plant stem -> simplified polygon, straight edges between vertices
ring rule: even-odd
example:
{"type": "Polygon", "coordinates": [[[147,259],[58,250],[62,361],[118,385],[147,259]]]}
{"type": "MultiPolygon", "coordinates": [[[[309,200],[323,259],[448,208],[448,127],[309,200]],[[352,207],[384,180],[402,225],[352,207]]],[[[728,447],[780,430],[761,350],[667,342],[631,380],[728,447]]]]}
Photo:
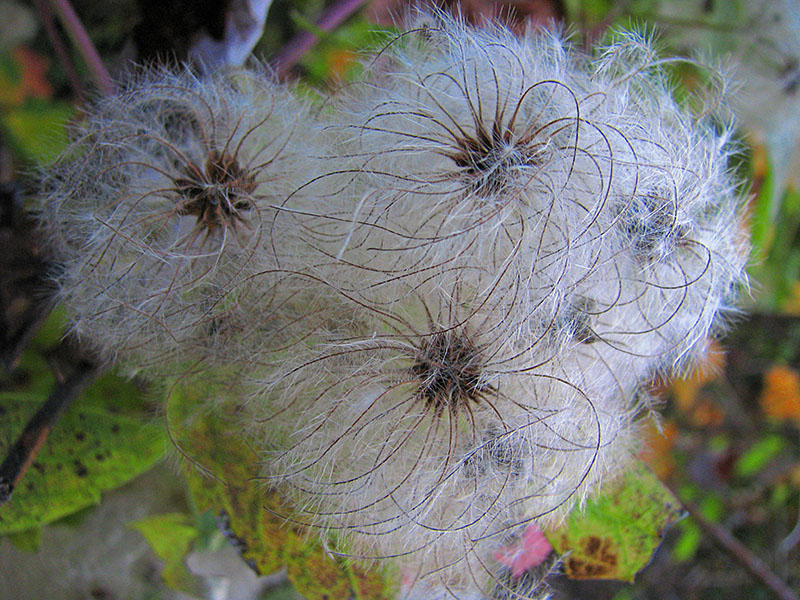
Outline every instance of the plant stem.
{"type": "Polygon", "coordinates": [[[114,86],[111,78],[78,16],[68,0],[50,0],[51,5],[76,48],[81,55],[96,84],[103,95],[111,95],[114,91],[114,86]]]}
{"type": "MultiPolygon", "coordinates": [[[[307,31],[299,34],[287,44],[283,48],[271,61],[277,75],[281,79],[285,78],[291,69],[318,41],[318,37],[312,33],[307,31]]],[[[330,31],[339,25],[352,15],[364,5],[367,0],[341,0],[328,8],[320,17],[316,23],[317,28],[324,31],[330,31]]]]}
{"type": "Polygon", "coordinates": [[[52,44],[59,62],[66,73],[80,104],[85,104],[86,98],[82,86],[80,78],[70,58],[69,53],[63,40],[57,30],[54,23],[52,11],[46,0],[33,0],[34,4],[47,35],[52,44]]]}
{"type": "MultiPolygon", "coordinates": [[[[761,560],[729,532],[723,527],[704,518],[700,510],[693,504],[681,501],[682,505],[705,533],[725,552],[748,571],[751,575],[762,583],[780,600],[800,600],[784,581],[780,578],[761,560]]],[[[674,489],[673,493],[678,497],[674,489]]]]}
{"type": "Polygon", "coordinates": [[[25,428],[9,451],[0,468],[0,506],[9,500],[15,487],[33,462],[57,420],[96,375],[98,371],[96,366],[83,361],[68,379],[59,384],[27,424],[25,428]]]}

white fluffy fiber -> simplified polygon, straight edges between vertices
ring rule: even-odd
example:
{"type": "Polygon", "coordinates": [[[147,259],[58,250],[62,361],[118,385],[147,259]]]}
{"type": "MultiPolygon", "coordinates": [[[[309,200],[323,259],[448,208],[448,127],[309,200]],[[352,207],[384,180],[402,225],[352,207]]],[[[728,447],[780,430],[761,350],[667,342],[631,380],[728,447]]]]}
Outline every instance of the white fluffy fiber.
{"type": "Polygon", "coordinates": [[[642,386],[657,372],[673,372],[699,353],[714,324],[719,325],[745,275],[746,244],[738,221],[740,193],[729,170],[730,130],[701,121],[678,105],[647,38],[620,32],[615,43],[587,58],[554,34],[533,31],[522,39],[495,25],[476,30],[439,15],[394,41],[369,63],[365,81],[336,98],[331,111],[329,172],[305,186],[319,207],[278,215],[278,222],[308,231],[314,273],[346,307],[314,348],[303,352],[272,380],[261,382],[270,480],[282,483],[298,506],[298,519],[347,536],[354,554],[379,557],[412,554],[402,560],[420,565],[421,574],[459,589],[492,586],[477,573],[492,570],[492,548],[532,519],[551,527],[626,462],[636,436],[634,421],[642,386]],[[439,412],[425,393],[431,384],[460,378],[472,384],[475,398],[448,398],[450,409],[439,412]],[[465,363],[452,364],[440,349],[439,369],[421,369],[436,338],[476,349],[465,363]]]}
{"type": "Polygon", "coordinates": [[[619,31],[612,44],[583,56],[558,34],[533,30],[520,38],[494,24],[477,30],[438,14],[426,17],[368,61],[364,79],[333,98],[315,115],[275,84],[248,75],[246,86],[160,74],[100,106],[50,181],[44,219],[66,266],[58,281],[78,332],[125,361],[181,369],[183,347],[212,366],[236,363],[250,393],[248,429],[263,443],[265,479],[283,490],[296,511],[287,518],[320,528],[342,553],[369,558],[393,558],[418,581],[409,598],[431,589],[461,599],[491,595],[504,574],[493,553],[534,521],[546,528],[557,523],[625,465],[637,440],[635,418],[643,407],[643,387],[654,374],[682,368],[700,352],[709,334],[720,330],[744,277],[747,248],[739,218],[741,195],[729,166],[731,128],[693,114],[677,103],[648,38],[619,31]],[[174,155],[201,162],[211,146],[195,139],[170,139],[159,107],[174,104],[194,114],[206,133],[231,149],[258,184],[247,195],[246,230],[230,225],[207,233],[193,216],[175,216],[175,204],[198,190],[174,190],[174,155]]]}
{"type": "Polygon", "coordinates": [[[261,297],[273,280],[262,277],[258,289],[250,291],[249,279],[270,268],[268,246],[277,244],[289,252],[288,242],[265,230],[274,214],[273,206],[294,190],[309,173],[307,159],[314,136],[308,134],[308,106],[264,72],[247,72],[198,78],[186,68],[178,72],[142,70],[115,95],[98,101],[75,128],[75,141],[65,154],[44,172],[42,222],[53,252],[63,267],[55,276],[61,302],[70,310],[74,331],[86,342],[96,347],[101,357],[119,361],[135,368],[174,370],[175,363],[194,356],[193,345],[214,346],[221,330],[244,329],[238,314],[241,296],[261,297]],[[192,205],[198,197],[207,199],[202,210],[192,205]]]}

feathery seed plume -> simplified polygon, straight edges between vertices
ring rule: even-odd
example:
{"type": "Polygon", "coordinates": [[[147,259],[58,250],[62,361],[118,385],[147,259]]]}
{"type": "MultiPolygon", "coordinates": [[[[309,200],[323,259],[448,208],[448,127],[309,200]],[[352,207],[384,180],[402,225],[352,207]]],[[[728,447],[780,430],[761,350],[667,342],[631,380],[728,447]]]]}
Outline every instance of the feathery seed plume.
{"type": "Polygon", "coordinates": [[[546,598],[537,576],[514,582],[496,552],[521,537],[527,526],[553,527],[624,467],[637,444],[637,415],[648,406],[643,388],[655,373],[681,370],[701,352],[706,339],[723,328],[738,288],[744,286],[747,247],[739,220],[741,193],[730,168],[731,129],[706,115],[695,115],[677,102],[649,38],[623,31],[590,56],[578,52],[558,33],[533,30],[520,37],[497,25],[474,28],[436,12],[391,42],[367,64],[365,79],[326,103],[316,118],[290,91],[255,73],[198,80],[188,74],[150,73],[118,96],[101,102],[79,130],[82,134],[45,180],[44,223],[64,268],[56,278],[77,332],[114,359],[158,373],[181,368],[187,358],[200,359],[249,395],[247,431],[262,442],[264,481],[283,492],[295,511],[286,518],[321,530],[338,552],[368,559],[395,559],[406,576],[405,598],[546,598]]]}
{"type": "Polygon", "coordinates": [[[475,29],[437,13],[391,43],[369,63],[365,81],[336,98],[328,136],[331,168],[304,186],[317,205],[277,214],[284,228],[306,231],[314,281],[324,283],[343,308],[330,307],[343,317],[266,381],[260,381],[255,396],[267,450],[265,478],[283,488],[297,507],[296,519],[345,538],[347,551],[358,557],[397,557],[417,574],[421,589],[443,588],[454,597],[493,593],[503,578],[491,551],[533,522],[552,527],[625,465],[636,442],[636,415],[643,407],[643,387],[655,373],[679,371],[699,353],[713,326],[720,328],[738,287],[745,284],[746,243],[738,221],[741,193],[729,168],[730,130],[691,114],[677,103],[648,38],[623,32],[593,56],[581,55],[557,34],[536,30],[521,38],[496,25],[475,29]]]}
{"type": "MultiPolygon", "coordinates": [[[[72,316],[74,331],[104,357],[122,361],[132,367],[173,372],[179,361],[193,356],[192,347],[211,344],[230,323],[253,273],[268,268],[269,255],[261,246],[281,242],[264,234],[277,202],[282,201],[307,173],[310,137],[300,130],[308,124],[308,107],[265,73],[247,72],[198,78],[187,69],[173,73],[163,69],[141,71],[117,95],[100,100],[75,128],[75,142],[45,174],[42,222],[62,270],[55,275],[60,297],[72,316]]],[[[264,290],[249,291],[257,297],[264,290]]],[[[263,276],[258,285],[268,286],[263,276]]]]}

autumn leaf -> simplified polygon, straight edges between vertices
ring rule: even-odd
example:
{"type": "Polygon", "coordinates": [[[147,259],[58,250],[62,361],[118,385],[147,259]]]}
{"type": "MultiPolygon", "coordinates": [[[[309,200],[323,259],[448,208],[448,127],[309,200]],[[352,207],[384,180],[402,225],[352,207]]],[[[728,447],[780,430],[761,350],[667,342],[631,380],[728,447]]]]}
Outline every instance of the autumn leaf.
{"type": "Polygon", "coordinates": [[[641,463],[635,463],[622,477],[607,488],[602,495],[589,502],[584,509],[574,511],[561,528],[545,533],[558,554],[564,556],[564,570],[569,577],[577,579],[595,578],[614,579],[632,582],[639,571],[647,565],[660,542],[666,528],[681,517],[680,504],[671,492],[641,463]]]}
{"type": "Polygon", "coordinates": [[[659,479],[665,480],[675,469],[675,461],[672,449],[679,432],[678,427],[672,422],[663,422],[659,428],[652,421],[643,433],[644,443],[644,448],[640,454],[640,458],[646,463],[659,479]]]}
{"type": "Polygon", "coordinates": [[[800,374],[789,366],[775,365],[764,375],[764,382],[759,401],[762,410],[768,417],[777,421],[793,420],[800,427],[800,374]]]}
{"type": "Polygon", "coordinates": [[[715,380],[724,367],[726,360],[725,354],[719,344],[712,342],[702,361],[687,377],[675,380],[672,385],[671,390],[678,409],[689,418],[692,423],[700,427],[721,424],[723,417],[723,412],[709,400],[701,397],[699,393],[702,387],[715,380]]]}
{"type": "Polygon", "coordinates": [[[376,569],[369,572],[359,565],[329,554],[320,541],[300,525],[282,516],[292,513],[276,489],[269,489],[259,481],[259,460],[234,422],[219,415],[235,413],[232,403],[222,410],[225,391],[205,382],[185,380],[176,384],[170,392],[168,411],[171,428],[186,460],[182,464],[193,505],[198,512],[212,512],[228,539],[236,546],[245,562],[259,574],[268,574],[285,567],[289,579],[296,591],[309,600],[386,600],[393,596],[394,581],[376,569]],[[202,408],[206,397],[219,398],[219,412],[205,415],[202,408]]]}
{"type": "MultiPolygon", "coordinates": [[[[102,493],[116,488],[151,468],[164,454],[164,432],[160,426],[140,418],[121,414],[83,402],[65,413],[34,461],[8,503],[0,507],[0,534],[13,533],[40,526],[100,502],[102,493]]],[[[8,449],[8,440],[15,439],[42,400],[38,397],[27,394],[3,392],[0,397],[0,455],[5,456],[8,449]]]]}
{"type": "Polygon", "coordinates": [[[53,93],[52,87],[47,79],[47,71],[49,67],[49,61],[40,55],[25,47],[21,46],[13,50],[12,54],[17,63],[21,66],[21,77],[20,86],[25,98],[31,98],[47,99],[52,97],[53,93]]]}
{"type": "Polygon", "coordinates": [[[346,49],[337,49],[332,51],[329,57],[329,63],[330,67],[329,71],[330,75],[345,79],[345,74],[349,68],[351,68],[358,58],[358,54],[352,50],[346,49]]]}
{"type": "Polygon", "coordinates": [[[51,98],[53,93],[52,87],[47,79],[47,71],[49,67],[49,60],[23,46],[19,46],[9,53],[1,55],[2,67],[0,71],[0,103],[8,107],[19,107],[31,98],[43,100],[51,98]]]}

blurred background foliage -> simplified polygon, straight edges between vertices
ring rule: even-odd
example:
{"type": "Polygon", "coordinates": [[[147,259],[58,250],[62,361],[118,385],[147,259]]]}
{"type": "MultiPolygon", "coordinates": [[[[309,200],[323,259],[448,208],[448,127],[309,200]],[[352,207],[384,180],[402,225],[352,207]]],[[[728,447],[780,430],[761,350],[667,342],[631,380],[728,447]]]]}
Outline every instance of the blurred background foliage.
{"type": "MultiPolygon", "coordinates": [[[[732,534],[800,594],[800,194],[797,156],[800,138],[800,6],[797,2],[686,0],[465,0],[459,7],[472,22],[499,16],[516,28],[559,18],[586,48],[620,24],[657,31],[664,56],[693,58],[725,65],[740,82],[727,96],[741,127],[742,160],[738,167],[747,182],[749,227],[753,243],[751,297],[729,336],[712,343],[706,362],[677,382],[652,382],[662,417],[647,424],[643,456],[655,474],[706,520],[732,534]]],[[[187,427],[179,417],[197,392],[175,388],[166,409],[134,380],[111,374],[100,377],[61,420],[12,498],[0,511],[0,589],[16,590],[17,598],[59,597],[70,598],[310,598],[390,598],[394,574],[376,578],[355,565],[329,560],[325,551],[288,526],[271,531],[266,548],[261,503],[267,502],[251,474],[242,474],[243,489],[218,484],[219,447],[230,456],[253,451],[212,422],[199,419],[187,427]],[[157,463],[166,450],[177,448],[213,472],[204,476],[191,469],[157,463]],[[42,507],[29,523],[17,517],[18,507],[42,507]],[[226,505],[227,524],[210,510],[226,505]],[[203,445],[214,439],[214,454],[203,445]],[[309,580],[308,572],[326,574],[309,580]]],[[[64,376],[63,319],[56,311],[42,324],[31,313],[31,287],[39,281],[26,270],[39,250],[19,241],[21,205],[34,166],[52,159],[66,145],[68,120],[79,117],[75,91],[40,24],[32,2],[0,0],[0,192],[5,203],[0,214],[2,328],[4,368],[0,372],[0,454],[4,455],[30,415],[64,376]],[[22,343],[29,329],[38,333],[22,343]]],[[[593,599],[757,599],[774,597],[708,536],[696,519],[688,517],[671,527],[649,566],[629,585],[622,582],[553,580],[559,598],[593,599]]],[[[372,0],[330,32],[317,29],[314,21],[335,2],[320,0],[274,0],[255,54],[269,60],[300,32],[318,33],[319,41],[289,73],[307,89],[339,86],[359,75],[361,51],[381,46],[394,29],[393,21],[409,9],[405,0],[372,0]]],[[[72,3],[113,75],[130,56],[132,42],[159,34],[179,47],[184,32],[172,23],[154,23],[148,0],[76,1],[72,3]]],[[[696,89],[697,73],[680,59],[673,70],[678,94],[696,89]]],[[[177,3],[197,19],[212,2],[177,3]]],[[[90,77],[78,55],[70,55],[82,81],[90,77]]]]}

